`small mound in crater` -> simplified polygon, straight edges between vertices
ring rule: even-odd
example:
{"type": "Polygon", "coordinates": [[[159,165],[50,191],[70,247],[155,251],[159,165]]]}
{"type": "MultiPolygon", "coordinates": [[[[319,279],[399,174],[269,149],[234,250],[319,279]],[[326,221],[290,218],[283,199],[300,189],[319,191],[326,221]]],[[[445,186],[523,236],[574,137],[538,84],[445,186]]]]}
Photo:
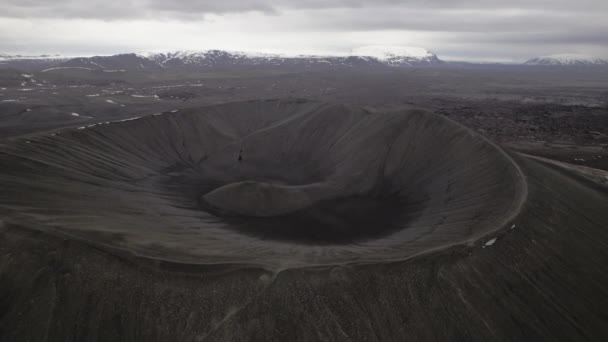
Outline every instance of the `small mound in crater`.
{"type": "Polygon", "coordinates": [[[501,150],[482,137],[447,119],[424,111],[378,113],[342,105],[290,100],[241,102],[194,109],[69,131],[9,144],[0,151],[1,182],[0,211],[9,220],[41,229],[56,229],[94,242],[130,250],[145,256],[195,263],[245,263],[288,266],[403,259],[422,252],[472,240],[499,228],[517,213],[525,196],[525,181],[517,165],[501,150]]]}
{"type": "Polygon", "coordinates": [[[272,184],[261,182],[245,181],[246,182],[231,183],[202,196],[201,201],[209,207],[228,215],[236,215],[258,217],[270,217],[284,215],[311,206],[313,202],[306,192],[299,188],[272,184]]]}

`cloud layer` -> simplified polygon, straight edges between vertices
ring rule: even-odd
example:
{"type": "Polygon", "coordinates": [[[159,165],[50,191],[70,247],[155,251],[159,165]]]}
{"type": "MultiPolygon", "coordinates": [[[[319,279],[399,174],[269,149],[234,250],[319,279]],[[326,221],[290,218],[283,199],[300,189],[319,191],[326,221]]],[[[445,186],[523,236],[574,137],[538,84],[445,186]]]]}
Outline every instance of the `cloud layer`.
{"type": "Polygon", "coordinates": [[[180,18],[209,14],[240,13],[254,11],[266,13],[276,13],[284,10],[297,9],[319,10],[334,9],[361,9],[398,8],[416,10],[484,10],[500,12],[505,10],[526,11],[530,10],[541,11],[562,11],[573,14],[608,10],[608,2],[601,0],[581,0],[577,1],[557,0],[513,0],[509,1],[489,0],[470,0],[466,1],[448,0],[435,0],[431,2],[423,0],[377,0],[373,1],[355,0],[339,0],[335,1],[319,0],[231,0],[214,1],[182,0],[167,1],[163,0],[126,0],[118,1],[96,0],[3,0],[3,16],[15,18],[59,18],[66,19],[81,18],[111,20],[126,19],[159,18],[176,16],[180,18]]]}
{"type": "Polygon", "coordinates": [[[330,53],[345,52],[356,46],[372,44],[417,45],[426,47],[449,59],[492,60],[514,61],[545,54],[575,52],[608,57],[608,1],[600,0],[565,1],[561,0],[464,1],[446,0],[429,1],[419,0],[402,1],[390,0],[365,1],[359,0],[322,1],[318,0],[251,0],[196,1],[136,0],[109,1],[95,0],[4,0],[0,17],[0,51],[13,52],[111,53],[139,49],[150,50],[219,48],[302,53],[330,53]]]}

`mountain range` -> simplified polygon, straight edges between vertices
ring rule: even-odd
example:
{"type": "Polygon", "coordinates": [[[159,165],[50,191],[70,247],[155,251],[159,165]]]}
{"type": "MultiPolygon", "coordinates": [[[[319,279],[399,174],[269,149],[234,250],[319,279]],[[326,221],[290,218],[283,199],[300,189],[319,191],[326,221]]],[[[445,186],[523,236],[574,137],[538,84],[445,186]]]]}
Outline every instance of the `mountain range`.
{"type": "MultiPolygon", "coordinates": [[[[94,71],[115,72],[172,69],[204,69],[234,67],[243,66],[312,68],[335,67],[423,67],[457,63],[444,62],[435,54],[423,48],[415,47],[385,46],[366,46],[351,50],[351,54],[342,56],[298,55],[287,55],[241,52],[218,50],[192,51],[179,51],[155,53],[130,53],[107,56],[79,57],[70,58],[57,55],[44,55],[36,56],[10,55],[0,54],[0,66],[4,65],[17,68],[22,67],[44,71],[50,71],[60,69],[82,69],[94,71]]],[[[608,65],[606,60],[578,55],[555,55],[530,59],[523,65],[536,66],[583,66],[608,65]]]]}
{"type": "Polygon", "coordinates": [[[72,58],[61,63],[60,67],[85,68],[111,70],[142,70],[176,68],[208,68],[238,66],[297,66],[302,67],[325,66],[358,67],[369,66],[373,67],[386,66],[398,67],[411,66],[423,66],[434,65],[443,63],[436,55],[426,50],[418,48],[405,48],[398,50],[387,50],[383,53],[371,50],[359,50],[362,52],[369,51],[369,54],[354,54],[347,56],[328,56],[306,55],[289,56],[285,55],[226,51],[220,50],[194,51],[180,51],[160,53],[122,54],[110,56],[103,56],[72,58]]]}

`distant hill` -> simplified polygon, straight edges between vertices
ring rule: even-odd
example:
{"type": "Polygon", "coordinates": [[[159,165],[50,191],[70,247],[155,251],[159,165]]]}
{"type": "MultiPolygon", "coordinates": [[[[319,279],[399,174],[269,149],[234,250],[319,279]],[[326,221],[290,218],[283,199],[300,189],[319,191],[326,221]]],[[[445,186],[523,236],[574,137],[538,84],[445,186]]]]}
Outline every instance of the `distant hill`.
{"type": "Polygon", "coordinates": [[[601,65],[603,66],[608,65],[608,60],[588,56],[572,54],[564,54],[560,55],[556,55],[541,57],[534,58],[529,60],[524,63],[527,65],[533,65],[556,66],[596,66],[601,65]]]}

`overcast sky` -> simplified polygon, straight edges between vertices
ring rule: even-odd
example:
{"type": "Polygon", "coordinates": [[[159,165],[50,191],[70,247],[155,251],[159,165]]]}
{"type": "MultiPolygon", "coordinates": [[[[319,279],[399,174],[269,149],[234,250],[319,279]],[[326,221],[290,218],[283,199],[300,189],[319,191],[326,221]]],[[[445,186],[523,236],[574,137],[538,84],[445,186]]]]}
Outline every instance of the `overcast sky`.
{"type": "Polygon", "coordinates": [[[538,56],[565,53],[576,53],[608,58],[608,0],[369,0],[212,0],[0,0],[0,53],[59,53],[67,55],[85,55],[151,51],[220,49],[298,54],[344,54],[357,47],[368,45],[396,45],[425,47],[447,60],[461,60],[515,62],[538,56]]]}

